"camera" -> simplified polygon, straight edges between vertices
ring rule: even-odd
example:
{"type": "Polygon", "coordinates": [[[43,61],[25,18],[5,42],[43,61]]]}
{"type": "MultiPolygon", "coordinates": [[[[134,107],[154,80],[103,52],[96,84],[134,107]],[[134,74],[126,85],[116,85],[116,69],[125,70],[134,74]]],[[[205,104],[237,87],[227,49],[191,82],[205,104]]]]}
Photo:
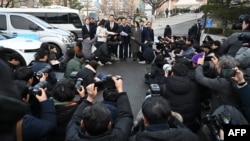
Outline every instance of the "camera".
{"type": "Polygon", "coordinates": [[[37,72],[36,71],[36,76],[40,78],[43,76],[43,73],[49,73],[52,69],[53,68],[49,65],[46,66],[46,67],[42,69],[37,72]]]}
{"type": "Polygon", "coordinates": [[[222,69],[220,75],[221,77],[226,78],[230,78],[235,76],[236,75],[236,71],[233,69],[222,69]]]}
{"type": "Polygon", "coordinates": [[[77,79],[77,73],[79,72],[76,71],[74,71],[70,73],[69,77],[68,81],[69,80],[70,85],[75,85],[75,83],[77,79]]]}
{"type": "Polygon", "coordinates": [[[160,86],[157,84],[150,84],[149,89],[146,94],[146,96],[151,95],[160,95],[160,86]]]}
{"type": "Polygon", "coordinates": [[[206,124],[213,136],[217,141],[220,141],[221,140],[219,134],[219,130],[224,128],[222,127],[227,124],[230,124],[231,120],[231,118],[229,116],[220,114],[219,115],[215,116],[217,115],[206,115],[206,117],[202,119],[203,123],[206,124]]]}
{"type": "MultiPolygon", "coordinates": [[[[101,81],[96,81],[95,83],[95,87],[97,87],[101,89],[105,88],[108,89],[116,89],[115,83],[112,78],[112,75],[111,74],[107,74],[107,75],[103,73],[101,73],[97,76],[100,80],[101,81]]],[[[117,79],[121,79],[123,78],[119,78],[117,79]]]]}
{"type": "Polygon", "coordinates": [[[81,91],[83,89],[81,87],[83,80],[82,78],[77,78],[75,85],[75,87],[76,89],[81,91]]]}
{"type": "Polygon", "coordinates": [[[46,88],[47,82],[48,81],[42,81],[40,82],[34,86],[30,88],[29,89],[30,94],[35,95],[39,95],[40,97],[42,93],[40,89],[38,88],[46,88]]]}

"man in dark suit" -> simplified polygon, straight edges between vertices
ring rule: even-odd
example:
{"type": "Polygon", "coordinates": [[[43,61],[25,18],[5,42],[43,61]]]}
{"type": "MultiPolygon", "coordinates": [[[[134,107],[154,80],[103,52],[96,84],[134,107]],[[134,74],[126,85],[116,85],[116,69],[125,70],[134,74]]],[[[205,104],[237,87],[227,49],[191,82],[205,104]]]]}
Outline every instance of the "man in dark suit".
{"type": "Polygon", "coordinates": [[[145,26],[144,25],[144,21],[142,20],[140,20],[140,24],[141,36],[141,42],[144,43],[146,38],[149,38],[148,31],[147,31],[145,26]]]}
{"type": "Polygon", "coordinates": [[[148,26],[146,28],[148,32],[148,35],[150,42],[154,42],[154,30],[152,28],[152,23],[151,22],[147,22],[146,26],[148,26]]]}
{"type": "MultiPolygon", "coordinates": [[[[108,31],[118,33],[119,27],[119,25],[115,22],[114,15],[110,15],[109,17],[109,21],[105,26],[108,31]]],[[[109,48],[109,53],[110,53],[116,57],[118,57],[117,51],[118,45],[119,44],[111,44],[109,48]]],[[[115,42],[119,43],[117,42],[119,42],[118,37],[117,35],[108,35],[110,36],[110,40],[109,41],[114,43],[115,42]]]]}
{"type": "Polygon", "coordinates": [[[85,35],[90,35],[90,38],[93,39],[95,35],[94,30],[93,32],[93,28],[90,24],[90,20],[91,19],[87,18],[86,17],[84,26],[82,26],[82,37],[85,37],[85,35]]]}
{"type": "Polygon", "coordinates": [[[122,41],[122,45],[121,43],[119,53],[119,58],[124,61],[126,61],[126,59],[128,56],[128,45],[131,33],[131,27],[129,27],[126,23],[126,18],[122,18],[122,23],[120,27],[119,28],[119,32],[121,36],[122,41]]]}

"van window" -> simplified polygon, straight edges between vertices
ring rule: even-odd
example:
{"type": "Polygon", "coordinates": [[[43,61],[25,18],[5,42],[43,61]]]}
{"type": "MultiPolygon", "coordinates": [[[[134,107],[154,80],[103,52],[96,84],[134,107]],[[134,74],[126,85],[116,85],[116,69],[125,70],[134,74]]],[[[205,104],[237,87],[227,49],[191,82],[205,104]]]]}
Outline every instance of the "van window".
{"type": "Polygon", "coordinates": [[[33,15],[45,21],[47,21],[47,19],[45,13],[37,13],[33,12],[35,13],[26,13],[32,15],[33,15]]]}
{"type": "Polygon", "coordinates": [[[81,28],[82,27],[82,23],[81,20],[77,14],[73,13],[69,13],[69,23],[71,23],[77,28],[81,28]]]}
{"type": "Polygon", "coordinates": [[[45,14],[47,15],[47,20],[45,20],[49,23],[58,23],[57,20],[57,13],[49,13],[45,14]]]}
{"type": "Polygon", "coordinates": [[[7,30],[6,17],[5,15],[0,15],[0,30],[7,30]]]}
{"type": "Polygon", "coordinates": [[[14,15],[11,15],[10,17],[11,23],[14,28],[19,29],[29,30],[29,26],[35,23],[33,23],[33,22],[23,17],[14,15]]]}

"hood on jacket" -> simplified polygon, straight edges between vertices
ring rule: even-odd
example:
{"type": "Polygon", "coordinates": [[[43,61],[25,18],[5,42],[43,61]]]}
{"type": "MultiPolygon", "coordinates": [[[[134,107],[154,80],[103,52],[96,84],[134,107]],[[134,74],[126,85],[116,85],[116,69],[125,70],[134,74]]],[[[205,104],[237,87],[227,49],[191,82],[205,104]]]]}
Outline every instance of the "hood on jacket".
{"type": "Polygon", "coordinates": [[[170,77],[169,78],[169,82],[167,86],[171,92],[172,91],[174,93],[179,94],[183,94],[188,93],[191,89],[191,82],[188,78],[184,77],[176,76],[172,76],[170,77]]]}

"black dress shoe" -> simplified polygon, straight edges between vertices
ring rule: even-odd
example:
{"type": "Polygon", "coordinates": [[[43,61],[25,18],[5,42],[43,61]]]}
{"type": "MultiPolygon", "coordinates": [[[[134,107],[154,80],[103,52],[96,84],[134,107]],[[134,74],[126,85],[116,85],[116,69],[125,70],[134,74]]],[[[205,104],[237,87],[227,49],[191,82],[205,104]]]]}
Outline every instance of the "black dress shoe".
{"type": "Polygon", "coordinates": [[[123,60],[123,61],[127,61],[125,57],[123,60]]]}

